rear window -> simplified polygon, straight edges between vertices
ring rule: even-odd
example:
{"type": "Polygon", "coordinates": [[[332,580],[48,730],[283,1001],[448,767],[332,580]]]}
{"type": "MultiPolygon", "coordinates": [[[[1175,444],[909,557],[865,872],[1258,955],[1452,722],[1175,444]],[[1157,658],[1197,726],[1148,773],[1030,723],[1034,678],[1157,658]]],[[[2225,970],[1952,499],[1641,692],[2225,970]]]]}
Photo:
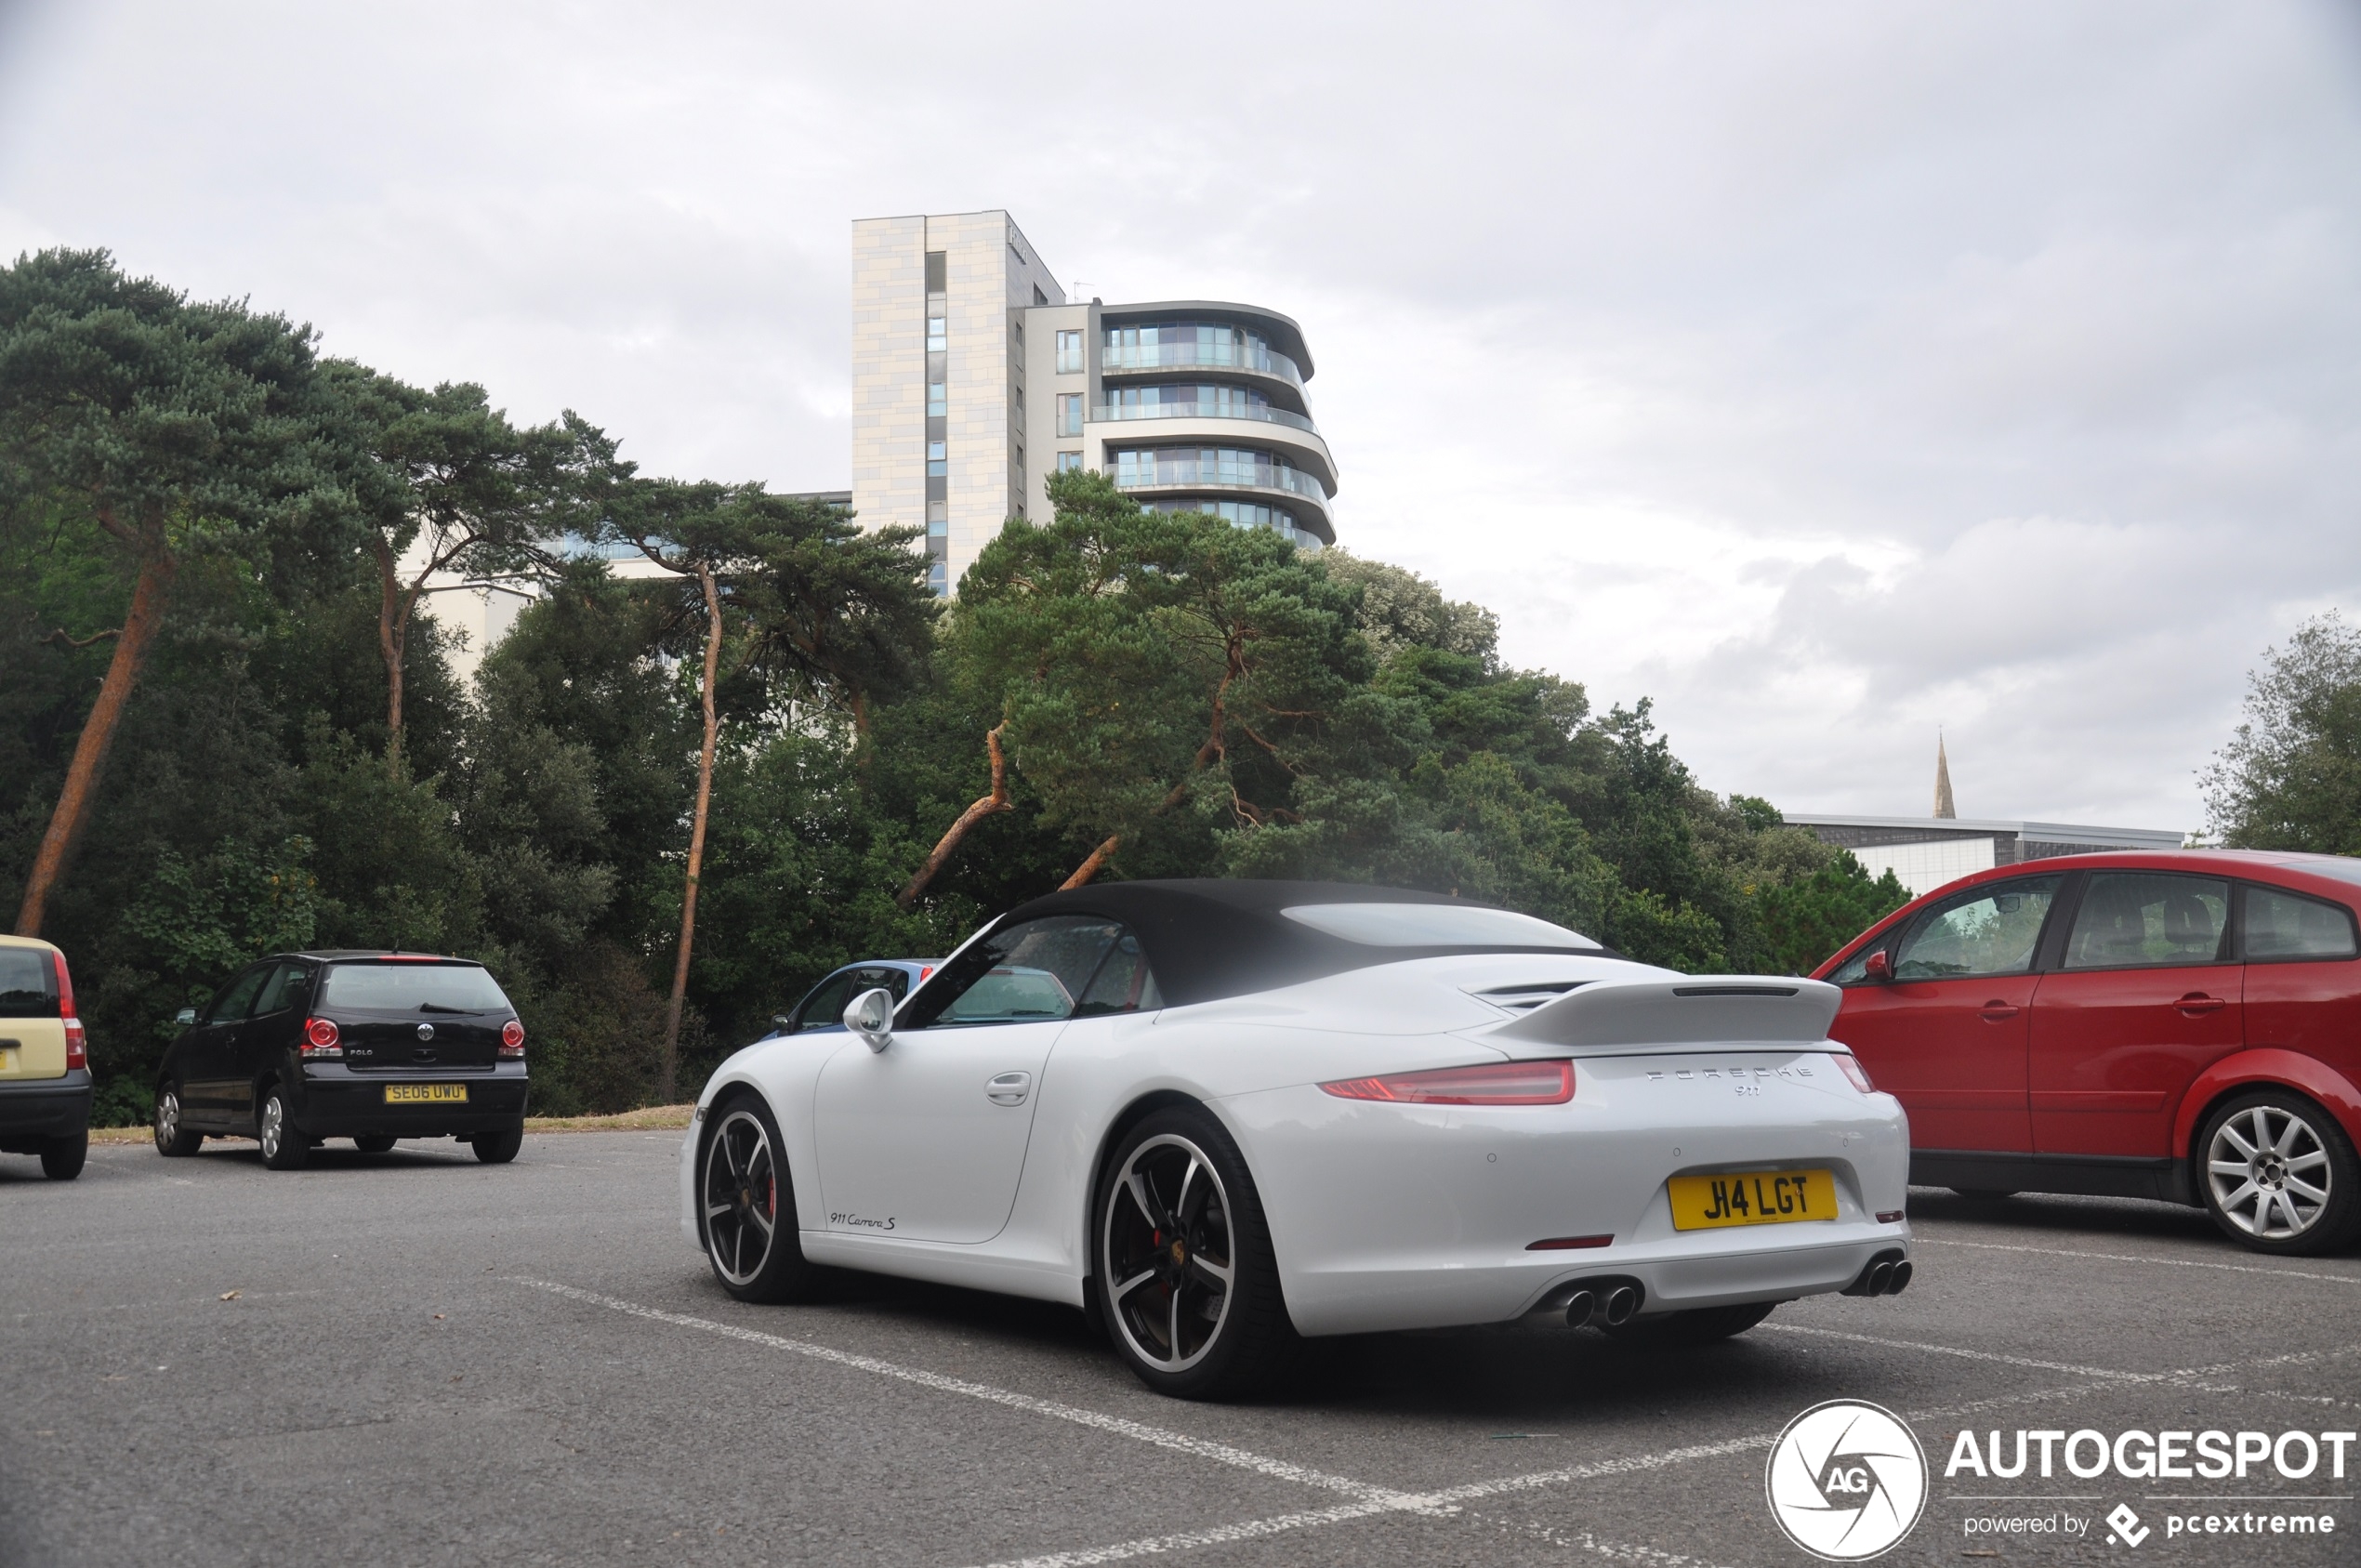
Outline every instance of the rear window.
{"type": "Polygon", "coordinates": [[[1568,929],[1515,912],[1481,906],[1393,903],[1298,905],[1284,909],[1286,917],[1343,941],[1379,947],[1509,947],[1597,950],[1601,943],[1568,929]]]}
{"type": "Polygon", "coordinates": [[[512,1011],[508,1000],[486,969],[473,965],[385,963],[336,965],[329,969],[321,1004],[325,1008],[345,1009],[459,1012],[512,1011]]]}
{"type": "Polygon", "coordinates": [[[0,1018],[55,1017],[59,1013],[53,962],[48,951],[33,948],[0,947],[0,1018]]]}

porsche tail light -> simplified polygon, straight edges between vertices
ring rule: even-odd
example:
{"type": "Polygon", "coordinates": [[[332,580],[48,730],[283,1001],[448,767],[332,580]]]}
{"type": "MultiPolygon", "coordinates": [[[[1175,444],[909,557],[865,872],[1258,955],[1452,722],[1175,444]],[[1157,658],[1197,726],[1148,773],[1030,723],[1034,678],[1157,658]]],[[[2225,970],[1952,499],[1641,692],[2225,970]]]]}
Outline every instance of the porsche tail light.
{"type": "Polygon", "coordinates": [[[341,1058],[340,1032],[336,1022],[327,1019],[314,1017],[307,1020],[303,1033],[299,1055],[308,1060],[341,1058]]]}
{"type": "Polygon", "coordinates": [[[1865,1069],[1854,1056],[1849,1052],[1833,1053],[1836,1064],[1856,1089],[1865,1095],[1876,1092],[1869,1077],[1865,1069]]]}
{"type": "Polygon", "coordinates": [[[1420,1104],[1464,1105],[1534,1105],[1565,1103],[1574,1096],[1574,1076],[1571,1062],[1563,1060],[1498,1062],[1326,1082],[1318,1086],[1326,1094],[1344,1099],[1420,1104]]]}
{"type": "Polygon", "coordinates": [[[88,1067],[86,1034],[77,1012],[68,965],[62,953],[53,951],[52,955],[67,1055],[66,1067],[69,1072],[88,1067]]]}
{"type": "Polygon", "coordinates": [[[525,1030],[521,1021],[512,1018],[502,1026],[498,1054],[504,1058],[521,1058],[524,1053],[525,1030]]]}

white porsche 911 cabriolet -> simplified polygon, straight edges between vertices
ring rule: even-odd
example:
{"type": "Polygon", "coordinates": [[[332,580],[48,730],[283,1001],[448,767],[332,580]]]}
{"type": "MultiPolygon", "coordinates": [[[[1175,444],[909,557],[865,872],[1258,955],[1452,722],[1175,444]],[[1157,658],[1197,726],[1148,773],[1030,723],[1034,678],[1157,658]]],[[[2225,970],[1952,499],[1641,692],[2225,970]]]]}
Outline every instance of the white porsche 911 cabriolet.
{"type": "Polygon", "coordinates": [[[681,1162],[682,1226],[731,1295],[751,1301],[792,1301],[813,1291],[822,1265],[865,1270],[1069,1303],[1091,1312],[1150,1387],[1190,1398],[1250,1392],[1279,1370],[1295,1337],[1503,1322],[1533,1315],[1670,1345],[1703,1343],[1751,1328],[1777,1304],[1813,1293],[1892,1294],[1909,1279],[1905,1113],[1827,1034],[1840,994],[1808,979],[1689,976],[1628,960],[1576,932],[1525,916],[1435,895],[1360,886],[1242,880],[1123,883],[1056,892],[983,928],[899,1006],[881,989],[851,999],[843,1033],[772,1037],[729,1058],[703,1091],[681,1162]]]}

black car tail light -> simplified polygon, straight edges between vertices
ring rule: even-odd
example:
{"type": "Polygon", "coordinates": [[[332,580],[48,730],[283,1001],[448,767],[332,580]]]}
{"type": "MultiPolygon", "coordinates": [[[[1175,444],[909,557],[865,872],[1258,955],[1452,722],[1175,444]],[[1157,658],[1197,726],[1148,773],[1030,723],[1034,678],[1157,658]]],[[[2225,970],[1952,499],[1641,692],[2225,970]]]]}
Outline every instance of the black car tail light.
{"type": "Polygon", "coordinates": [[[511,1018],[502,1026],[498,1054],[504,1058],[521,1058],[524,1054],[525,1031],[521,1021],[511,1018]]]}
{"type": "Polygon", "coordinates": [[[304,1027],[300,1054],[305,1059],[334,1059],[342,1057],[339,1027],[331,1020],[314,1017],[308,1020],[304,1027]]]}
{"type": "Polygon", "coordinates": [[[78,1015],[67,962],[62,953],[52,951],[59,1006],[59,1013],[65,1037],[68,1072],[88,1067],[86,1034],[78,1015]]]}

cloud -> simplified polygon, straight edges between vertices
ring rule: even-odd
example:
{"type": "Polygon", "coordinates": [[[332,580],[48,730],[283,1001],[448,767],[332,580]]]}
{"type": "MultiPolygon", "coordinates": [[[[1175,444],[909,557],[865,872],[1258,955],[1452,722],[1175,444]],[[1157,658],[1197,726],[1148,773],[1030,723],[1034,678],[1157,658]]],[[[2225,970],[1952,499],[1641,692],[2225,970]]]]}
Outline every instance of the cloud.
{"type": "Polygon", "coordinates": [[[1966,810],[2192,826],[2195,771],[2232,724],[2247,665],[2302,614],[2361,587],[2353,528],[2361,414],[2361,29],[2327,4],[1695,7],[1208,5],[1176,39],[1167,8],[391,4],[327,9],[279,1],[51,0],[0,9],[0,242],[98,244],[201,295],[243,295],[321,325],[329,346],[415,380],[475,379],[526,418],[577,407],[651,468],[820,489],[846,482],[851,218],[1006,205],[1061,274],[1110,299],[1225,296],[1269,303],[1304,323],[1318,365],[1312,405],[1343,467],[1342,536],[1500,609],[1509,655],[1584,680],[1603,703],[1646,695],[1706,782],[1804,809],[1922,810],[1940,722],[1966,810]]]}

